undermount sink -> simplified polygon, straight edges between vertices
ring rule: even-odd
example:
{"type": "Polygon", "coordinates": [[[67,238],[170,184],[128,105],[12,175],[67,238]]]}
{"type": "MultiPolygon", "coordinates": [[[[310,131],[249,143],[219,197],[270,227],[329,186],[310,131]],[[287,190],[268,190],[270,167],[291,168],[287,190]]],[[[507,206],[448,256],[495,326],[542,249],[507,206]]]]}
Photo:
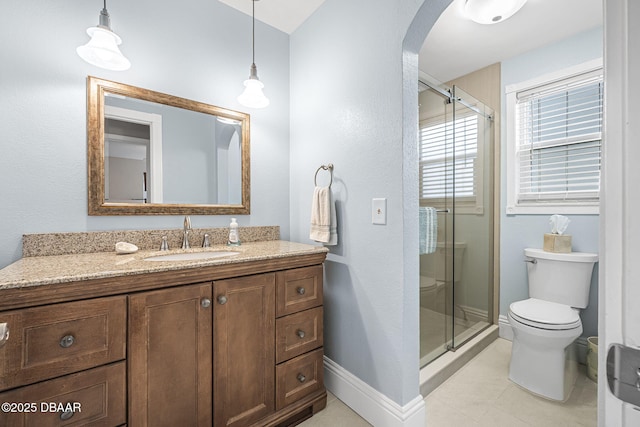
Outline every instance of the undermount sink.
{"type": "Polygon", "coordinates": [[[180,261],[201,260],[233,256],[239,255],[239,252],[231,251],[212,251],[208,252],[196,252],[184,253],[161,255],[144,258],[145,261],[180,261]]]}

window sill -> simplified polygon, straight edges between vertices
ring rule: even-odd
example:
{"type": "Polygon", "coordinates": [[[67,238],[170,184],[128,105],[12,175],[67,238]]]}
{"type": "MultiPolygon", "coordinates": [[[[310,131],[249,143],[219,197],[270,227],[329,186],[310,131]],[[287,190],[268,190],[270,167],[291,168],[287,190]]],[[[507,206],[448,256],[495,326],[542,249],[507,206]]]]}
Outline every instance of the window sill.
{"type": "Polygon", "coordinates": [[[543,205],[539,204],[531,205],[522,204],[516,205],[507,205],[506,210],[506,215],[522,215],[526,214],[539,215],[566,214],[581,215],[599,215],[599,204],[589,205],[572,205],[548,203],[543,205]]]}

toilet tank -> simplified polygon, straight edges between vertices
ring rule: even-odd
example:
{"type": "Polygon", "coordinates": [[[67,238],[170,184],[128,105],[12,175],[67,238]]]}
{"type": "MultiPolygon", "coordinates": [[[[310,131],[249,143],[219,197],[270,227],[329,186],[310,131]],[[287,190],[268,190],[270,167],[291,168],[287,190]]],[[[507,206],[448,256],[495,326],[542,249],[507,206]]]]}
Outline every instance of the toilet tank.
{"type": "Polygon", "coordinates": [[[533,261],[526,263],[529,283],[529,297],[563,304],[578,308],[586,308],[588,304],[589,292],[593,268],[598,259],[598,255],[593,253],[576,252],[568,253],[557,253],[547,252],[540,249],[532,249],[523,250],[527,261],[533,261]]]}

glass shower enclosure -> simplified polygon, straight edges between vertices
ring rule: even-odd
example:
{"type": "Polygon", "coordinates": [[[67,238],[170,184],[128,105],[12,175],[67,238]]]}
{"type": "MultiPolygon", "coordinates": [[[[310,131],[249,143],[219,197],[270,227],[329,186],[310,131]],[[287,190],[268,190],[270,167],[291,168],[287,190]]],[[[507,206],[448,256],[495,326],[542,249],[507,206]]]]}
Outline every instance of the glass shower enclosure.
{"type": "Polygon", "coordinates": [[[447,88],[443,85],[421,82],[419,95],[420,113],[418,150],[419,154],[420,242],[420,363],[422,367],[448,351],[454,351],[491,324],[493,315],[493,190],[494,186],[493,111],[458,87],[447,88]]]}

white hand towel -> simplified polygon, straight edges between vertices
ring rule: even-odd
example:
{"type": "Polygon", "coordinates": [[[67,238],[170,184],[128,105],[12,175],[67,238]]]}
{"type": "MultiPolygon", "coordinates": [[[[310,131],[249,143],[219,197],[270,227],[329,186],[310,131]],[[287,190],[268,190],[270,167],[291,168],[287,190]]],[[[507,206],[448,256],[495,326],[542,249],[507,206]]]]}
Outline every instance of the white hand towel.
{"type": "Polygon", "coordinates": [[[421,255],[434,253],[436,249],[437,235],[437,212],[435,208],[431,207],[419,207],[419,252],[421,255]]]}
{"type": "Polygon", "coordinates": [[[335,200],[334,200],[330,189],[329,187],[330,205],[330,236],[329,241],[324,246],[333,246],[338,244],[337,223],[335,200]]]}
{"type": "Polygon", "coordinates": [[[331,202],[330,187],[315,187],[313,196],[311,212],[310,239],[323,243],[328,243],[330,239],[331,217],[331,202]]]}

